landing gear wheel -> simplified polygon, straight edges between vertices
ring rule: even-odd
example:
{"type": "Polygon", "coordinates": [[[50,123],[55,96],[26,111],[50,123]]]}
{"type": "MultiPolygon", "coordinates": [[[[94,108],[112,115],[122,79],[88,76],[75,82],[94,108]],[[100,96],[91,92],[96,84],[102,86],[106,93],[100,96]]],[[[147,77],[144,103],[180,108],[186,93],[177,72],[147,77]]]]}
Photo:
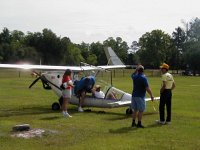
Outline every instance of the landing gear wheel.
{"type": "Polygon", "coordinates": [[[56,102],[52,104],[52,110],[60,110],[60,104],[56,102]]]}
{"type": "Polygon", "coordinates": [[[132,109],[131,108],[127,108],[126,111],[126,115],[132,114],[132,109]]]}

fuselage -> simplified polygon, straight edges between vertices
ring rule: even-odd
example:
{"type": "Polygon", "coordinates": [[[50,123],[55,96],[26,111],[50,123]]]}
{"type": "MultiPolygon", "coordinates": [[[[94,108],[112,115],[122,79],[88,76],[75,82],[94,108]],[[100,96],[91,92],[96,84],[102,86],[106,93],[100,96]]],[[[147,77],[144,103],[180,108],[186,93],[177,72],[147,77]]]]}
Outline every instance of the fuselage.
{"type": "MultiPolygon", "coordinates": [[[[110,87],[104,87],[104,91],[103,91],[106,95],[110,93],[111,92],[115,92],[117,96],[117,99],[112,100],[114,99],[98,98],[92,97],[90,94],[86,95],[84,102],[84,106],[89,107],[95,107],[106,108],[121,107],[122,105],[119,103],[123,102],[123,106],[124,106],[130,105],[131,99],[131,94],[127,93],[112,86],[108,86],[110,87]]],[[[42,74],[46,77],[47,81],[48,80],[59,87],[61,87],[60,86],[62,82],[62,77],[64,72],[56,72],[50,71],[52,72],[47,72],[42,74]]],[[[74,93],[72,89],[72,97],[69,102],[70,103],[74,105],[78,105],[79,104],[79,100],[77,96],[74,93]]],[[[54,92],[59,98],[62,97],[62,91],[58,88],[51,84],[50,85],[51,87],[54,92]]],[[[77,81],[77,77],[73,72],[71,77],[73,81],[75,77],[77,81]]]]}

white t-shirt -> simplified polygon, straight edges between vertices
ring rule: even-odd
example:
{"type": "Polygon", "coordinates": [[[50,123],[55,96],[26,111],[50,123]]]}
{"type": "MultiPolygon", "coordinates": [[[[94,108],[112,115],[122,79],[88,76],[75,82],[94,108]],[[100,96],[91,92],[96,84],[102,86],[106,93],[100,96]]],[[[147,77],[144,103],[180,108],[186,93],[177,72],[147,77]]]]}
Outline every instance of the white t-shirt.
{"type": "Polygon", "coordinates": [[[162,75],[162,81],[165,81],[166,82],[166,86],[165,89],[171,89],[174,81],[173,76],[169,73],[168,72],[162,75]]]}
{"type": "Polygon", "coordinates": [[[104,92],[100,91],[99,92],[95,91],[94,94],[95,97],[98,98],[104,98],[105,96],[104,92]]]}

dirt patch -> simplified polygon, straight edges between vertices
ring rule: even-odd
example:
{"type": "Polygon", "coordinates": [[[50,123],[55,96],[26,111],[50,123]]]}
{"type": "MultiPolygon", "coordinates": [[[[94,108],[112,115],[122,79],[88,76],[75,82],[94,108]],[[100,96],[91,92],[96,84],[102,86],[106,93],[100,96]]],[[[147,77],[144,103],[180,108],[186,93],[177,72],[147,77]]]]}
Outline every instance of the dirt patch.
{"type": "Polygon", "coordinates": [[[13,132],[11,133],[11,137],[15,137],[29,139],[29,138],[38,137],[42,137],[42,136],[46,131],[43,129],[30,129],[32,130],[17,132],[13,132]]]}

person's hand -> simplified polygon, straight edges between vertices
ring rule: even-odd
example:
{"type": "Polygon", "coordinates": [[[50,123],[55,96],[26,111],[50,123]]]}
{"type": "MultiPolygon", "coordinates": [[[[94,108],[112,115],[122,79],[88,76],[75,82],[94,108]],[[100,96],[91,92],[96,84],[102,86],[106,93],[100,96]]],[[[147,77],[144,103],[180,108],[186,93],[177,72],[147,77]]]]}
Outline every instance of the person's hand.
{"type": "Polygon", "coordinates": [[[154,101],[154,96],[151,96],[151,101],[154,101]]]}

